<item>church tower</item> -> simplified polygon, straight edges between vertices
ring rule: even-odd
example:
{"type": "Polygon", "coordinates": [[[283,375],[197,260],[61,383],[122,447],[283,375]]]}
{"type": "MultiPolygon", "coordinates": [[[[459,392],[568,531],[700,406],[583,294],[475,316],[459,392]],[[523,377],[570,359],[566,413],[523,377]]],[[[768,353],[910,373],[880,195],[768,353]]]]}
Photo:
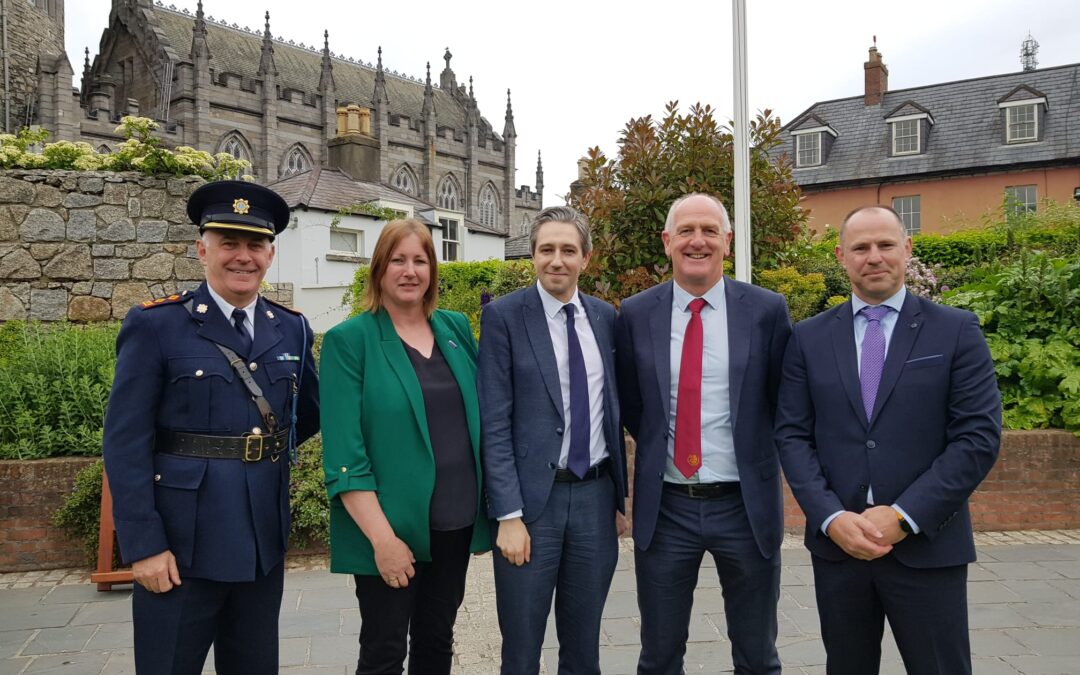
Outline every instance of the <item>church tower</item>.
{"type": "Polygon", "coordinates": [[[45,75],[72,76],[71,67],[64,50],[64,0],[22,0],[18,2],[4,2],[3,8],[6,31],[0,49],[0,67],[8,72],[7,85],[0,79],[0,96],[2,133],[15,133],[22,127],[39,123],[41,93],[46,94],[46,104],[52,105],[56,87],[43,93],[38,74],[39,62],[45,75]]]}

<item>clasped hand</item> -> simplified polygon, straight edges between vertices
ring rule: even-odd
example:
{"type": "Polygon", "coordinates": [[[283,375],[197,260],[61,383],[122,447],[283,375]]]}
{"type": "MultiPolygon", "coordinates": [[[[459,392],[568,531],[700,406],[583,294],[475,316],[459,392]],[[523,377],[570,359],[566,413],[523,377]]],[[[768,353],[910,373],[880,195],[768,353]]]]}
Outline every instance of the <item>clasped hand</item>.
{"type": "Polygon", "coordinates": [[[891,506],[882,505],[872,507],[861,513],[846,511],[837,516],[828,526],[827,535],[850,556],[862,560],[873,560],[889,553],[894,545],[908,536],[900,527],[896,512],[891,506]]]}

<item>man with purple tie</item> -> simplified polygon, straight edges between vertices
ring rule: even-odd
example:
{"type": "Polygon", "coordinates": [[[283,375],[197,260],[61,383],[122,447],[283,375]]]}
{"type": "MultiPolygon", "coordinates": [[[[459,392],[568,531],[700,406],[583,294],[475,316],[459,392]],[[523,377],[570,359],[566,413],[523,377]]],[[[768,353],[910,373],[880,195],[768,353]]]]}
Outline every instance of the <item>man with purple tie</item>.
{"type": "Polygon", "coordinates": [[[538,672],[545,631],[554,593],[560,673],[599,674],[599,622],[617,560],[617,537],[625,528],[626,466],[615,382],[614,341],[615,310],[611,305],[578,291],[578,278],[591,257],[591,236],[585,218],[569,207],[549,207],[536,216],[531,229],[531,245],[537,284],[500,298],[483,309],[477,376],[481,411],[482,458],[490,516],[498,520],[494,566],[498,615],[502,638],[502,674],[527,675],[538,672]]]}
{"type": "Polygon", "coordinates": [[[908,674],[919,675],[971,674],[966,598],[967,564],[976,559],[967,499],[991,469],[999,450],[1001,410],[993,362],[975,315],[911,295],[903,285],[912,244],[897,213],[886,206],[868,206],[853,211],[842,224],[836,255],[850,277],[852,300],[796,325],[785,356],[777,421],[777,441],[785,475],[806,517],[805,543],[812,555],[817,599],[829,675],[862,675],[878,673],[884,620],[888,619],[908,674]]]}

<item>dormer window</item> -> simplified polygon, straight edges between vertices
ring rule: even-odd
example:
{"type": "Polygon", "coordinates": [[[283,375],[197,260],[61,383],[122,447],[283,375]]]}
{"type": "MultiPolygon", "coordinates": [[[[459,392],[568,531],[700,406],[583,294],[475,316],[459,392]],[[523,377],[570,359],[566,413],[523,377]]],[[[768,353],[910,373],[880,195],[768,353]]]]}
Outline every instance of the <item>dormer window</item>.
{"type": "Polygon", "coordinates": [[[884,118],[889,126],[891,156],[902,156],[922,154],[926,151],[926,142],[931,128],[934,124],[934,120],[927,109],[912,101],[907,101],[896,108],[884,118]]]}
{"type": "Polygon", "coordinates": [[[821,132],[802,134],[795,137],[797,154],[796,167],[802,167],[817,166],[821,164],[821,132]]]}
{"type": "Polygon", "coordinates": [[[819,118],[813,115],[809,115],[794,125],[790,133],[794,137],[795,151],[795,168],[805,168],[821,166],[827,161],[830,148],[834,140],[838,135],[834,129],[819,118]]]}
{"type": "Polygon", "coordinates": [[[1026,85],[1019,85],[997,102],[1004,115],[1004,143],[1009,144],[1020,144],[1040,141],[1042,118],[1048,108],[1046,95],[1026,85]]]}

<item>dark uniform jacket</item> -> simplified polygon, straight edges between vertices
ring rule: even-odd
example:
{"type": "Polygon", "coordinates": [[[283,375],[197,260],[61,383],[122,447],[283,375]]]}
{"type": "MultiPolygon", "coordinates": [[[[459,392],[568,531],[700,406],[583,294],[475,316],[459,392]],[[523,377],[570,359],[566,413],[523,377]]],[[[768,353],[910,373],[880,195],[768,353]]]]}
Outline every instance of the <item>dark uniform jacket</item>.
{"type": "MultiPolygon", "coordinates": [[[[245,385],[215,343],[224,345],[243,355],[240,337],[212,298],[205,282],[195,292],[137,306],[128,313],[117,340],[117,365],[106,420],[103,447],[107,474],[113,496],[113,513],[122,556],[128,563],[170,550],[176,557],[180,575],[222,581],[249,581],[282,563],[290,528],[288,497],[290,466],[288,454],[256,462],[228,459],[191,458],[156,452],[168,431],[221,436],[240,436],[257,428],[268,431],[245,385]]],[[[279,429],[290,425],[294,382],[297,387],[297,444],[318,431],[318,382],[311,352],[313,333],[301,315],[260,297],[255,307],[254,343],[245,361],[279,420],[279,429]]]]}

